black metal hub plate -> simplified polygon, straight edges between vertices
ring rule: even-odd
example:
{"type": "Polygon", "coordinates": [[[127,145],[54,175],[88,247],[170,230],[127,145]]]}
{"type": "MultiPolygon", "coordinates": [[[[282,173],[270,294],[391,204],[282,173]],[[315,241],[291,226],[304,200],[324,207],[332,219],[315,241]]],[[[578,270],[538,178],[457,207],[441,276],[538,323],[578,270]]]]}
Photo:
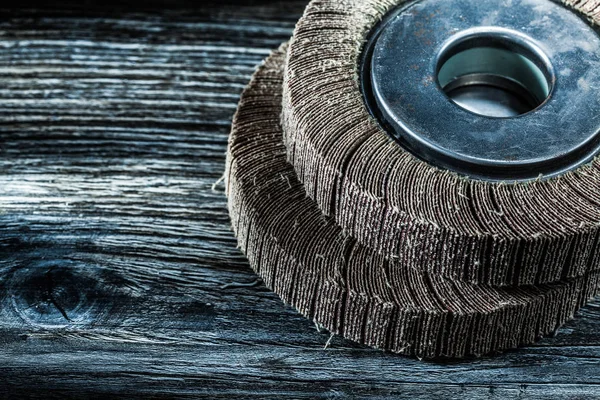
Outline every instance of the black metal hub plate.
{"type": "Polygon", "coordinates": [[[370,111],[390,134],[415,155],[434,165],[480,179],[513,181],[555,176],[590,161],[598,152],[600,145],[600,37],[583,18],[567,8],[548,0],[422,0],[409,3],[393,11],[374,30],[363,54],[362,71],[362,87],[370,111]],[[461,44],[478,40],[524,55],[543,70],[550,94],[536,109],[514,116],[500,118],[481,115],[461,107],[445,93],[438,80],[439,67],[450,48],[460,49],[461,44]]]}

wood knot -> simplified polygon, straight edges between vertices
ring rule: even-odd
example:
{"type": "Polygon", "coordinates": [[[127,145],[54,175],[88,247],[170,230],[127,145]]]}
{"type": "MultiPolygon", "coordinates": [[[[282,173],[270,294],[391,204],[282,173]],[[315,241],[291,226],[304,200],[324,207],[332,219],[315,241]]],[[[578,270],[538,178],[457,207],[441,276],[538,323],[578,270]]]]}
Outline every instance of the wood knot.
{"type": "Polygon", "coordinates": [[[21,319],[32,325],[47,328],[57,328],[71,326],[85,326],[91,324],[101,315],[107,313],[111,302],[111,285],[106,285],[100,277],[100,269],[89,265],[84,265],[68,260],[59,260],[33,262],[29,265],[15,270],[7,283],[7,291],[14,310],[21,319]]]}

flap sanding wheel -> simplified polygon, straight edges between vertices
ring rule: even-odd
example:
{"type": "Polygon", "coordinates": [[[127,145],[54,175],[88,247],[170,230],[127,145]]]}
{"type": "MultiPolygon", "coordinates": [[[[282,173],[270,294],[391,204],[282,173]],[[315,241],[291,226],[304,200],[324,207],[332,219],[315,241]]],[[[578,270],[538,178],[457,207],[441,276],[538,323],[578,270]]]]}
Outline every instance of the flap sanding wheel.
{"type": "Polygon", "coordinates": [[[274,291],[308,317],[317,321],[331,331],[359,342],[400,353],[425,357],[479,355],[532,342],[540,336],[552,331],[570,317],[581,304],[596,293],[600,273],[590,273],[558,283],[528,287],[495,288],[489,285],[460,282],[407,265],[404,260],[394,258],[388,259],[359,243],[340,228],[332,218],[324,216],[316,203],[308,197],[293,168],[287,161],[280,116],[282,109],[282,88],[285,51],[284,47],[272,55],[260,68],[243,94],[234,121],[228,149],[226,176],[229,208],[235,234],[252,267],[274,291]]]}
{"type": "Polygon", "coordinates": [[[579,277],[600,269],[600,161],[596,158],[600,145],[600,39],[593,25],[600,19],[600,1],[568,1],[566,5],[547,0],[480,1],[470,0],[425,0],[406,2],[395,0],[321,0],[311,2],[295,31],[287,57],[284,76],[282,122],[287,156],[310,198],[348,234],[376,252],[412,268],[460,281],[495,285],[537,285],[579,277]]]}

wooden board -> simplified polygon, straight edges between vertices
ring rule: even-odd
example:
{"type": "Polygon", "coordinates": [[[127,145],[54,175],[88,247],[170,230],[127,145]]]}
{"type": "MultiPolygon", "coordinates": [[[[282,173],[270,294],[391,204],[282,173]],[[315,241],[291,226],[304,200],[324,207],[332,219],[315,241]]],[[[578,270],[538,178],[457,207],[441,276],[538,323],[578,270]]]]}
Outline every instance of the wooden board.
{"type": "Polygon", "coordinates": [[[0,31],[0,397],[124,396],[128,397],[293,398],[391,397],[432,398],[600,398],[600,300],[580,311],[577,319],[537,345],[500,355],[465,361],[423,362],[362,347],[323,332],[288,307],[254,278],[230,230],[222,184],[214,185],[223,173],[229,125],[242,89],[259,61],[289,36],[306,3],[306,1],[150,2],[134,5],[65,3],[46,9],[26,7],[2,10],[0,31]]]}

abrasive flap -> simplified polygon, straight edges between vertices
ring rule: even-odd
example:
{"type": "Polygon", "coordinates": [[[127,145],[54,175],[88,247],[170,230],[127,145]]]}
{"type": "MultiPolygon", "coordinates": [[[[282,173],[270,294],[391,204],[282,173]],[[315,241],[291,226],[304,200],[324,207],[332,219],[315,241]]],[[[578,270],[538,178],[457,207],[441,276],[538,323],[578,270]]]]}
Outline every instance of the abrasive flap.
{"type": "Polygon", "coordinates": [[[495,288],[489,285],[456,281],[440,275],[413,268],[402,259],[385,257],[363,245],[343,231],[332,218],[324,215],[314,201],[308,197],[293,168],[287,161],[280,119],[285,45],[264,62],[243,94],[234,121],[228,149],[226,178],[230,213],[234,230],[251,266],[282,299],[331,331],[358,342],[400,353],[429,358],[442,356],[455,357],[478,355],[531,343],[540,336],[550,333],[572,316],[579,306],[596,293],[600,274],[595,272],[557,283],[535,286],[495,288]]]}
{"type": "MultiPolygon", "coordinates": [[[[361,51],[370,31],[390,10],[404,2],[389,0],[323,0],[311,2],[296,28],[287,58],[284,80],[282,123],[288,158],[309,195],[321,209],[360,242],[389,257],[398,257],[414,267],[435,272],[462,281],[502,285],[547,283],[579,276],[599,268],[600,202],[600,160],[554,179],[508,184],[470,179],[436,167],[418,159],[398,145],[370,115],[363,100],[358,77],[361,51]]],[[[592,18],[598,18],[599,1],[578,1],[570,4],[592,18]]]]}
{"type": "MultiPolygon", "coordinates": [[[[476,356],[529,344],[558,328],[598,292],[600,280],[600,165],[599,159],[554,179],[507,183],[481,181],[442,170],[416,158],[393,140],[369,114],[360,91],[358,68],[362,48],[371,29],[391,10],[403,2],[395,0],[316,0],[310,3],[289,44],[283,45],[262,64],[243,93],[232,126],[225,173],[230,216],[239,246],[258,275],[287,303],[332,332],[367,345],[422,358],[476,356]]],[[[565,2],[594,20],[600,17],[600,1],[565,2]]]]}

